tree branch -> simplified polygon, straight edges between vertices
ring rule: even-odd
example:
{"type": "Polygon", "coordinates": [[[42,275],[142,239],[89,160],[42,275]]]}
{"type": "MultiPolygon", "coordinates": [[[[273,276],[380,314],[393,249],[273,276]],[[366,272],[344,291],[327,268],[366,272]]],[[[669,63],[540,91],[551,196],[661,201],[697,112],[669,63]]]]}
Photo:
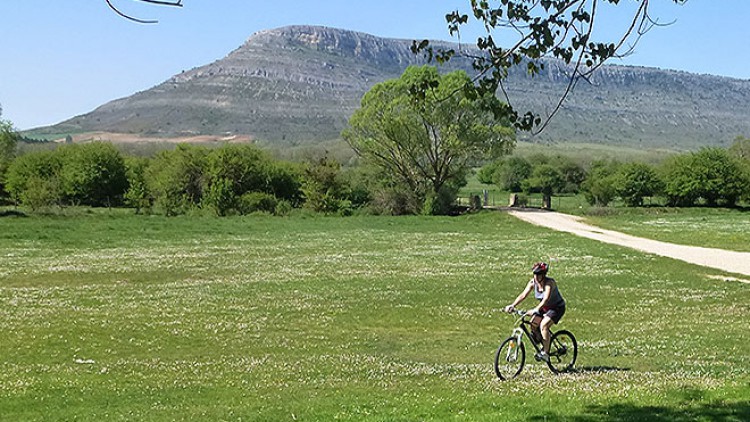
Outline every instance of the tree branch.
{"type": "MultiPolygon", "coordinates": [[[[146,24],[154,24],[159,22],[156,20],[147,20],[136,18],[122,12],[118,9],[112,4],[111,0],[105,0],[110,9],[120,16],[126,19],[137,23],[146,24]]],[[[182,0],[135,0],[141,2],[159,5],[166,6],[182,7],[182,0]]]]}

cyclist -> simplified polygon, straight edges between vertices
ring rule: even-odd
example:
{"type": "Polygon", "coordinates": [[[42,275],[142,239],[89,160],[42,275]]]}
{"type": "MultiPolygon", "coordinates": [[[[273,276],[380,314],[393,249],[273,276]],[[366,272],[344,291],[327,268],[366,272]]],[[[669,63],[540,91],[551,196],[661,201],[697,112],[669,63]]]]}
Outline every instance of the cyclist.
{"type": "Polygon", "coordinates": [[[537,307],[528,311],[527,315],[532,317],[531,321],[532,325],[532,333],[538,336],[541,330],[542,344],[542,351],[534,356],[538,360],[543,360],[549,363],[550,327],[559,322],[565,312],[565,301],[560,292],[556,281],[552,277],[547,277],[547,273],[549,268],[547,264],[543,262],[537,262],[532,268],[533,277],[512,304],[505,307],[505,311],[510,313],[514,311],[515,307],[524,300],[533,290],[535,298],[540,301],[537,307]]]}

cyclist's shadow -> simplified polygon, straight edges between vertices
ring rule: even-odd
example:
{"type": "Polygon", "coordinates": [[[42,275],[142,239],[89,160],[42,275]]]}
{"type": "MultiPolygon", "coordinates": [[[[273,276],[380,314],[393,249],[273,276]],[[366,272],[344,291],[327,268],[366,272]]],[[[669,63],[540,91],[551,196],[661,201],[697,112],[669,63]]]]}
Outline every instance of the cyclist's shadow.
{"type": "Polygon", "coordinates": [[[607,366],[584,366],[580,367],[575,367],[570,369],[565,373],[582,374],[600,373],[617,372],[626,372],[631,370],[631,368],[627,368],[607,366]]]}

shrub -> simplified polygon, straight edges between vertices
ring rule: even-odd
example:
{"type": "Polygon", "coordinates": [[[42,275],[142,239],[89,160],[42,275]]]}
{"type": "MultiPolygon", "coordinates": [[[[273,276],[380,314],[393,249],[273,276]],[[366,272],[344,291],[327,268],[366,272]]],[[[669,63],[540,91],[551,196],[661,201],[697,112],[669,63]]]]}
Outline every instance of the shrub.
{"type": "Polygon", "coordinates": [[[127,170],[124,159],[120,153],[112,144],[104,142],[95,142],[86,144],[68,145],[61,148],[56,152],[61,156],[62,165],[60,177],[63,191],[67,199],[73,203],[94,206],[116,206],[122,204],[124,195],[128,188],[127,170]]]}
{"type": "MultiPolygon", "coordinates": [[[[240,213],[245,214],[249,214],[255,212],[260,212],[277,213],[277,209],[280,203],[277,198],[270,194],[262,192],[250,192],[241,196],[239,203],[240,203],[239,208],[240,213]]],[[[287,201],[281,201],[286,203],[289,207],[289,212],[291,212],[291,204],[287,201]]],[[[278,210],[282,212],[286,210],[278,210]]]]}

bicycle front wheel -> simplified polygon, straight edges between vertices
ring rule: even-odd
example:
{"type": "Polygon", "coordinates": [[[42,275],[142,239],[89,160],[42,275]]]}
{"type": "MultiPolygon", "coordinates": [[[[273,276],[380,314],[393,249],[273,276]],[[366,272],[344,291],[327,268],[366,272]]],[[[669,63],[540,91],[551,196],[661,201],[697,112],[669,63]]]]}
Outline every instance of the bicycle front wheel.
{"type": "Polygon", "coordinates": [[[566,330],[562,330],[554,333],[550,341],[550,350],[549,355],[550,359],[548,363],[549,368],[555,373],[560,373],[565,372],[571,369],[575,363],[577,358],[577,342],[572,333],[566,330]]]}
{"type": "Polygon", "coordinates": [[[522,371],[525,361],[525,348],[523,342],[518,342],[516,337],[508,337],[500,346],[497,350],[494,361],[494,367],[497,377],[503,380],[508,380],[516,377],[522,371]]]}

